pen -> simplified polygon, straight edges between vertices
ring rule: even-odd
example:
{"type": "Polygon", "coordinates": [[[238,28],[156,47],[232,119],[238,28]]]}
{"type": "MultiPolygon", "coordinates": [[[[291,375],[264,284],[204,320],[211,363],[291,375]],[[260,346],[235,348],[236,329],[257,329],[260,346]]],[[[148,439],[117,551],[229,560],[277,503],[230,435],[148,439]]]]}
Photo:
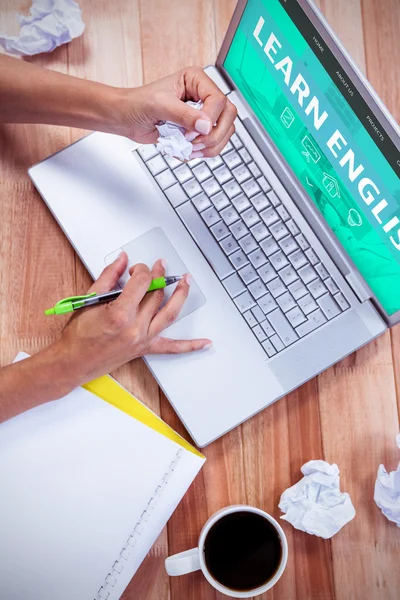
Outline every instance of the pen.
{"type": "MultiPolygon", "coordinates": [[[[69,297],[59,301],[52,308],[45,310],[45,315],[50,315],[57,314],[57,315],[69,313],[82,308],[112,301],[116,299],[124,291],[120,289],[118,290],[114,290],[101,294],[92,293],[86,295],[69,297]]],[[[153,279],[148,289],[148,292],[166,287],[180,281],[184,276],[166,276],[153,279]]]]}

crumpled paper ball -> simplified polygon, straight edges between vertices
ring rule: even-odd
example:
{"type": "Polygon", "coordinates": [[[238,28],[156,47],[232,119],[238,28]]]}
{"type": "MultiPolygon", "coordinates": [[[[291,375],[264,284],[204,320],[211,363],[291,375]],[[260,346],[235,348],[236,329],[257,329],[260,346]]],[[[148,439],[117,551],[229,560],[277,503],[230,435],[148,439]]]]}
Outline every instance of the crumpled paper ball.
{"type": "MultiPolygon", "coordinates": [[[[156,126],[160,135],[158,139],[157,149],[164,155],[176,158],[180,160],[189,160],[191,153],[192,155],[193,144],[185,138],[186,129],[174,123],[168,121],[160,123],[156,126]]],[[[198,110],[202,109],[203,103],[201,100],[197,102],[188,101],[187,104],[198,110]]]]}
{"type": "MultiPolygon", "coordinates": [[[[375,485],[374,500],[377,505],[387,519],[395,523],[400,527],[400,461],[397,468],[397,470],[388,473],[383,464],[379,466],[375,485]]],[[[396,438],[397,445],[400,450],[400,433],[396,438]]]]}

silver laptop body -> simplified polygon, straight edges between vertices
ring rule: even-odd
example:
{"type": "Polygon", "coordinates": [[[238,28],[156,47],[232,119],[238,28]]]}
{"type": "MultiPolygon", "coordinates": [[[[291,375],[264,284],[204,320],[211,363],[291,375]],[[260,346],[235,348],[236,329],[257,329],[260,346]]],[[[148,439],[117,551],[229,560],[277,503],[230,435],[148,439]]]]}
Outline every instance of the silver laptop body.
{"type": "MultiPolygon", "coordinates": [[[[166,331],[170,337],[209,337],[214,341],[212,350],[191,355],[146,357],[146,362],[197,445],[204,446],[385,331],[387,327],[399,321],[400,312],[394,289],[392,299],[379,280],[380,273],[397,283],[396,263],[386,274],[387,252],[395,258],[397,224],[393,215],[384,221],[379,197],[354,209],[349,191],[334,177],[317,137],[332,117],[328,115],[315,136],[298,129],[300,154],[296,163],[310,173],[302,184],[284,152],[280,151],[272,136],[296,126],[298,114],[292,105],[280,104],[279,92],[275,103],[282,125],[268,131],[251,105],[266,109],[254,81],[238,87],[226,66],[238,32],[237,45],[244,43],[239,74],[245,78],[244,68],[248,63],[252,78],[258,77],[252,52],[262,52],[280,77],[289,79],[289,61],[279,54],[285,44],[266,8],[270,4],[277,15],[281,10],[297,10],[307,26],[315,28],[316,43],[331,53],[351,82],[351,89],[361,97],[374,116],[369,122],[392,144],[390,157],[399,156],[399,128],[371,87],[361,75],[317,9],[306,0],[240,0],[215,65],[205,70],[238,107],[237,132],[218,158],[196,159],[185,165],[160,155],[155,146],[140,146],[128,140],[106,134],[94,133],[31,168],[29,175],[93,278],[124,248],[131,263],[146,262],[150,267],[156,258],[167,258],[169,273],[191,272],[195,282],[181,318],[166,331]],[[369,263],[379,267],[368,278],[355,264],[363,253],[372,258],[369,263]],[[376,242],[370,220],[376,219],[382,229],[376,242]],[[351,258],[343,243],[358,250],[351,258]],[[368,243],[363,243],[363,226],[369,232],[368,243]],[[253,27],[239,31],[246,18],[253,27]]],[[[352,164],[345,163],[342,172],[349,172],[355,186],[368,172],[367,164],[360,168],[355,151],[352,164]]],[[[323,122],[322,94],[307,115],[313,124],[323,122]]],[[[344,143],[334,129],[327,138],[334,153],[344,152],[344,143]]]]}

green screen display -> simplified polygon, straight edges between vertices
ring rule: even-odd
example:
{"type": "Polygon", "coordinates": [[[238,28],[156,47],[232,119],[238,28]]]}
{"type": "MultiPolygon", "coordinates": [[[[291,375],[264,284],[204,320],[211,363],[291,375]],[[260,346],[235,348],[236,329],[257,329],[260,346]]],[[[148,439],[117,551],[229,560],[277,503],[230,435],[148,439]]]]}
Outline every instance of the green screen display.
{"type": "MultiPolygon", "coordinates": [[[[400,185],[398,176],[336,85],[279,0],[249,0],[224,62],[225,68],[306,190],[388,314],[392,314],[400,309],[400,185]]],[[[348,95],[352,95],[351,82],[343,79],[348,95]]]]}

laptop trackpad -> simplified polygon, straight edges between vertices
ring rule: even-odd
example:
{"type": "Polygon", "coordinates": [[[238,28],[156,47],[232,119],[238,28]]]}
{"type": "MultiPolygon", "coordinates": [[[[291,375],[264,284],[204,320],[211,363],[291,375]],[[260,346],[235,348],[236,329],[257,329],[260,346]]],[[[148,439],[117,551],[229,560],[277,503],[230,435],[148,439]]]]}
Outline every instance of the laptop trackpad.
{"type": "MultiPolygon", "coordinates": [[[[166,275],[181,275],[188,272],[188,270],[169,240],[161,228],[157,227],[136,238],[110,254],[106,256],[105,261],[107,265],[114,261],[118,255],[122,250],[126,252],[128,256],[128,267],[119,281],[120,287],[124,286],[129,277],[129,268],[135,264],[140,263],[144,263],[151,269],[157,259],[164,258],[167,262],[166,275]]],[[[188,297],[177,320],[179,320],[198,309],[206,303],[206,300],[195,280],[193,279],[188,297]]],[[[172,285],[165,288],[165,298],[163,304],[169,299],[177,285],[172,285]]]]}

